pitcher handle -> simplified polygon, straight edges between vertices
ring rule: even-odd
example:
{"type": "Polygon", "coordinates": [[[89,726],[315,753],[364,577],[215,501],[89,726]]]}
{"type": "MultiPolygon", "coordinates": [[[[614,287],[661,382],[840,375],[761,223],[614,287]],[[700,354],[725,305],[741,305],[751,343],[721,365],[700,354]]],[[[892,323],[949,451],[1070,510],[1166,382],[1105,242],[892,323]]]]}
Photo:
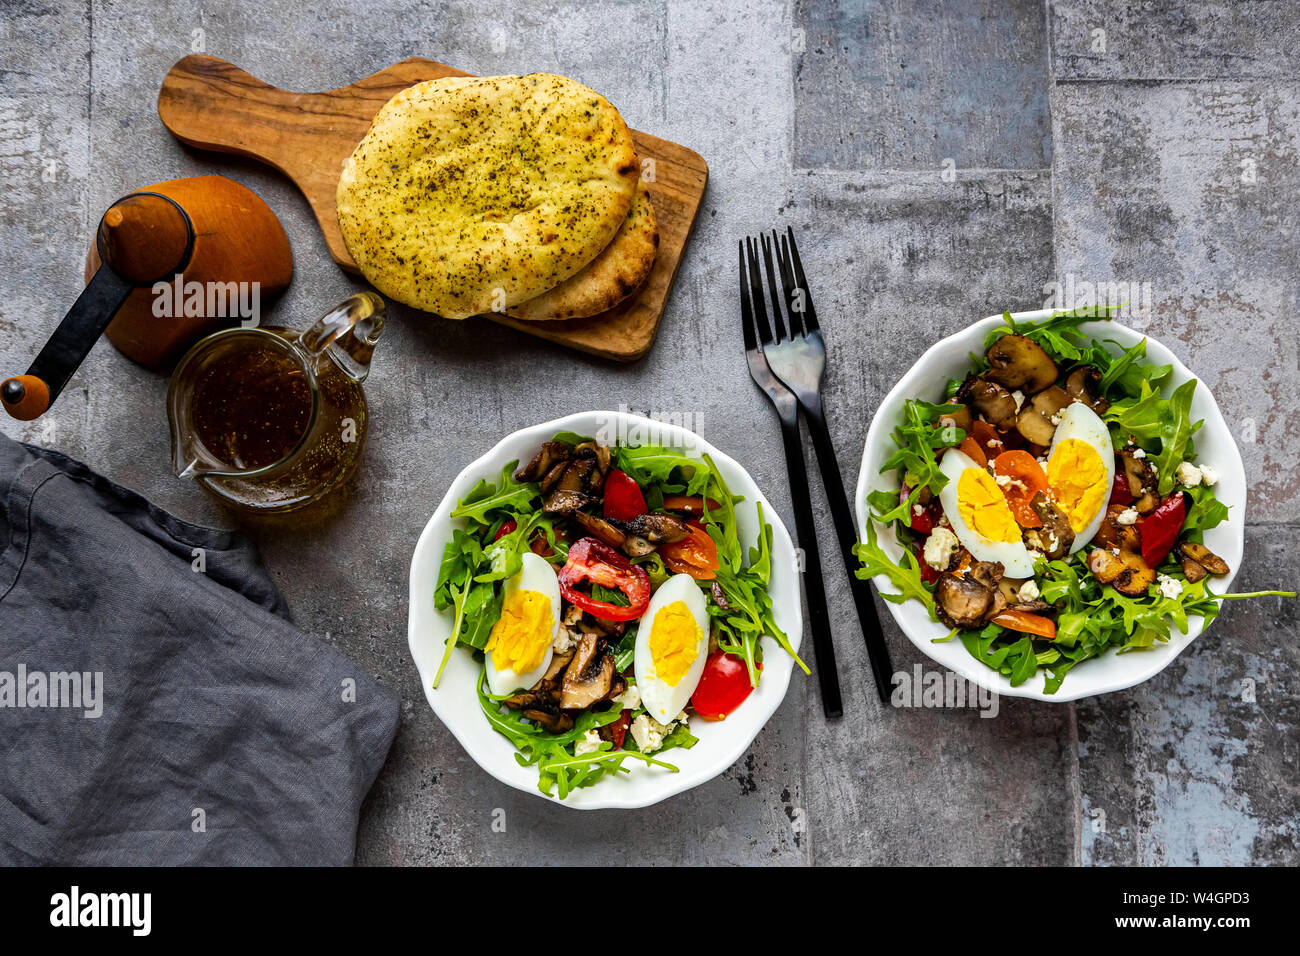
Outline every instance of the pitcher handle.
{"type": "Polygon", "coordinates": [[[353,295],[328,312],[297,338],[296,345],[314,361],[326,352],[350,378],[361,384],[367,376],[374,347],[382,332],[385,314],[384,300],[376,293],[367,291],[353,295]]]}

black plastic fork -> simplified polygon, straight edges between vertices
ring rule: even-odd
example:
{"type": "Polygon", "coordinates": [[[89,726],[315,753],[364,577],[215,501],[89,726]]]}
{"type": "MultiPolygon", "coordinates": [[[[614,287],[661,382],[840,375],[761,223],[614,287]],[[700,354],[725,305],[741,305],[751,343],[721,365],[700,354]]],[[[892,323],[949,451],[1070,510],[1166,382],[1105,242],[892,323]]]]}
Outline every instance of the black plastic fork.
{"type": "Polygon", "coordinates": [[[786,235],[761,236],[764,264],[772,301],[775,338],[763,337],[763,349],[769,369],[793,393],[802,408],[815,449],[826,494],[880,700],[889,701],[892,687],[892,665],[875,605],[869,581],[856,577],[858,562],[853,550],[858,541],[856,526],[845,492],[837,458],[825,419],[821,393],[821,383],[825,367],[825,346],[792,230],[789,226],[786,235]],[[780,274],[781,293],[778,297],[773,257],[780,274]]]}
{"type": "Polygon", "coordinates": [[[780,421],[798,540],[803,558],[803,576],[816,664],[824,712],[827,718],[838,718],[843,714],[842,700],[823,582],[798,419],[798,401],[795,394],[781,382],[769,366],[762,345],[773,341],[767,318],[756,249],[752,239],[740,242],[740,284],[742,323],[746,357],[751,376],[775,406],[780,421]]]}

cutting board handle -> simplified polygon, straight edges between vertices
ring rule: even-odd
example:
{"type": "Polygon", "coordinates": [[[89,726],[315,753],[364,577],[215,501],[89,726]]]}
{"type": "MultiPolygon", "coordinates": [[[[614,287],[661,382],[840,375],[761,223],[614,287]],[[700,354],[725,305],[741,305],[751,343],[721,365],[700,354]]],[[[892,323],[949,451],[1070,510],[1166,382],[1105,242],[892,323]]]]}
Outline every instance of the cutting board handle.
{"type": "Polygon", "coordinates": [[[321,93],[299,93],[278,89],[223,59],[195,53],[178,60],[164,79],[158,97],[158,114],[168,130],[188,146],[249,157],[271,166],[290,178],[302,191],[314,211],[335,262],[356,273],[356,265],[346,251],[337,220],[334,196],[342,164],[368,130],[372,117],[398,91],[422,79],[464,73],[431,61],[411,58],[347,86],[321,93]]]}
{"type": "Polygon", "coordinates": [[[194,54],[179,60],[166,75],[159,94],[157,111],[168,130],[184,143],[197,148],[243,155],[268,164],[293,177],[294,147],[302,132],[302,111],[321,94],[300,94],[278,89],[230,63],[213,56],[194,54]]]}

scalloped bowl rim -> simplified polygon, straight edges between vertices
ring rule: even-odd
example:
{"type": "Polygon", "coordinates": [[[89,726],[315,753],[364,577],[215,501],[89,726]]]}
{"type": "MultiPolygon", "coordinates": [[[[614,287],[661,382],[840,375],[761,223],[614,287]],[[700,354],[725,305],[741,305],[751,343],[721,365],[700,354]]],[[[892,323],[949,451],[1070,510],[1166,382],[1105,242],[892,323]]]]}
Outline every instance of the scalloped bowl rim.
{"type": "MultiPolygon", "coordinates": [[[[1150,679],[1170,664],[1204,629],[1202,618],[1189,618],[1186,635],[1174,630],[1169,643],[1120,655],[1111,650],[1072,669],[1055,695],[1043,694],[1041,673],[1018,687],[1012,687],[1008,678],[976,661],[958,640],[936,644],[949,630],[931,619],[919,603],[911,601],[901,604],[884,602],[907,638],[928,657],[975,684],[1004,696],[1063,702],[1123,690],[1150,679]]],[[[865,541],[868,514],[867,493],[876,488],[897,489],[897,478],[878,474],[893,445],[889,435],[900,419],[905,398],[921,398],[942,402],[941,390],[951,370],[968,363],[970,354],[984,352],[983,341],[990,331],[1005,324],[1002,316],[994,314],[945,338],[930,347],[882,400],[868,430],[857,485],[855,502],[859,536],[865,541]]],[[[1230,574],[1215,579],[1217,592],[1228,592],[1243,556],[1247,488],[1243,461],[1230,430],[1208,386],[1198,379],[1191,414],[1205,421],[1196,438],[1197,460],[1213,465],[1219,476],[1215,494],[1229,507],[1229,519],[1206,533],[1206,544],[1229,563],[1230,574]]],[[[1168,383],[1175,386],[1196,377],[1168,348],[1153,337],[1113,321],[1099,320],[1082,324],[1081,329],[1100,340],[1111,339],[1126,347],[1146,338],[1148,362],[1174,367],[1168,383]]],[[[903,552],[892,529],[877,527],[881,547],[896,560],[903,552]]],[[[1054,310],[1035,310],[1012,314],[1017,321],[1039,321],[1050,317],[1054,310]]],[[[878,590],[895,591],[881,574],[874,579],[878,590]]]]}
{"type": "Polygon", "coordinates": [[[673,750],[662,759],[679,767],[677,774],[629,761],[630,773],[604,777],[593,786],[574,790],[562,801],[539,792],[537,767],[520,767],[511,742],[490,728],[481,712],[474,687],[479,667],[462,648],[455,651],[437,691],[431,687],[452,622],[450,613],[434,610],[432,598],[443,548],[454,526],[449,512],[479,478],[496,479],[506,464],[534,450],[561,430],[595,435],[603,425],[646,430],[660,444],[683,449],[694,455],[709,454],[733,492],[746,498],[737,507],[740,535],[746,554],[757,528],[756,504],[762,503],[764,517],[773,529],[771,594],[774,616],[797,652],[803,632],[795,545],[778,514],[742,465],[701,437],[685,428],[626,412],[587,411],[520,429],[505,437],[458,474],[421,533],[411,561],[408,646],[429,706],[475,762],[497,780],[547,801],[574,809],[637,808],[649,806],[716,778],[741,757],[782,702],[795,664],[769,636],[761,639],[765,667],[758,687],[732,715],[720,723],[693,719],[690,726],[700,741],[690,750],[673,750]]]}

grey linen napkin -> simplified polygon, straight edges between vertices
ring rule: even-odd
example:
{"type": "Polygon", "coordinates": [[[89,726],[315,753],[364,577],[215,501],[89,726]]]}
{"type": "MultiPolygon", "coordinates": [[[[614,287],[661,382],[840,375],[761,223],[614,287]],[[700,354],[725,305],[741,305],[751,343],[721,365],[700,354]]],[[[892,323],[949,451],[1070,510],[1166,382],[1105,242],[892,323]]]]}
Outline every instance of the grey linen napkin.
{"type": "Polygon", "coordinates": [[[184,523],[63,455],[20,444],[0,434],[0,763],[0,862],[11,864],[132,865],[349,864],[353,859],[359,807],[382,765],[397,728],[398,699],[338,652],[292,627],[286,605],[244,536],[184,523]]]}

